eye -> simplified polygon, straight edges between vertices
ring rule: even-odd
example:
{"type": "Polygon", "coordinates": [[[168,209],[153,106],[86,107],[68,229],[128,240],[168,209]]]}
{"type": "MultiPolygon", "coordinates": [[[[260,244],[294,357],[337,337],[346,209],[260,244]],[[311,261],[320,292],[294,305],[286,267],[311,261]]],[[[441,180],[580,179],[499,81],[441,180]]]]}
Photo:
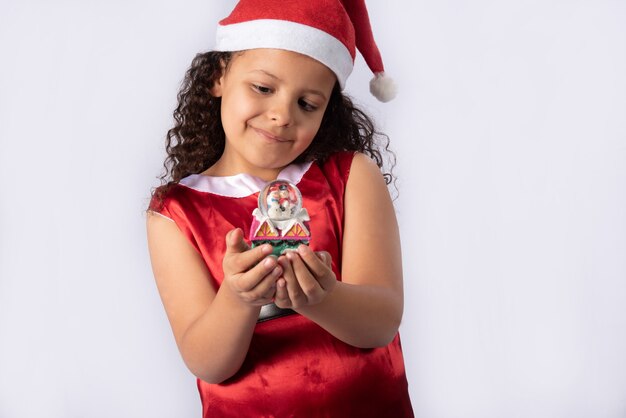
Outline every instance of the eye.
{"type": "Polygon", "coordinates": [[[298,105],[305,111],[308,112],[312,112],[318,109],[318,107],[317,106],[310,103],[303,99],[299,99],[298,101],[298,105]]]}
{"type": "Polygon", "coordinates": [[[268,94],[272,92],[272,90],[271,88],[256,84],[252,84],[252,88],[256,91],[261,94],[268,94]]]}

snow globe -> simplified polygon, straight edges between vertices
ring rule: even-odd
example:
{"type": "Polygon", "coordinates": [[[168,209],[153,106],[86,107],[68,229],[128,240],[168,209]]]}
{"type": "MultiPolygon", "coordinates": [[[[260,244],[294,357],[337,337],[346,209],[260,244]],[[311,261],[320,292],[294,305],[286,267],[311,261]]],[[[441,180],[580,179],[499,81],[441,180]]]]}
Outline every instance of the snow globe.
{"type": "Polygon", "coordinates": [[[302,204],[302,196],[298,188],[293,184],[285,180],[279,179],[269,183],[260,191],[258,199],[258,207],[254,209],[252,222],[249,237],[253,248],[266,243],[272,244],[274,249],[272,254],[278,256],[289,250],[294,250],[301,244],[308,245],[310,239],[309,216],[307,211],[302,204]]]}

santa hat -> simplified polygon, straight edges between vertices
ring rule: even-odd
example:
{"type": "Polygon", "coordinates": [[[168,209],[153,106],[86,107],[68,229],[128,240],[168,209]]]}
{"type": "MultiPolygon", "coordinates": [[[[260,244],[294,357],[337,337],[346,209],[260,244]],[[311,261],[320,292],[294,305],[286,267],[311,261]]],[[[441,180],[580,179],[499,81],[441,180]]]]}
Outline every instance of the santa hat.
{"type": "Polygon", "coordinates": [[[236,51],[259,48],[271,48],[288,50],[309,56],[324,64],[334,72],[342,89],[345,87],[346,81],[352,71],[357,48],[374,74],[370,84],[370,91],[379,101],[387,102],[395,97],[396,87],[392,79],[385,76],[382,58],[374,40],[367,11],[364,0],[241,0],[228,17],[220,21],[217,31],[215,51],[236,51]]]}

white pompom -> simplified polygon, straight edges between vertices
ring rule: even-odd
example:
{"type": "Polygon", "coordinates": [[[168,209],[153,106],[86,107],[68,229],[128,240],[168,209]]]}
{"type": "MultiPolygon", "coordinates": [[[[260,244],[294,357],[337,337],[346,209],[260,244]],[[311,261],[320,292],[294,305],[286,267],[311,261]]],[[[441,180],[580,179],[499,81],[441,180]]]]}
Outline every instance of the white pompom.
{"type": "Polygon", "coordinates": [[[395,83],[392,78],[385,76],[385,72],[381,72],[375,74],[374,78],[370,82],[370,91],[372,95],[382,102],[387,102],[393,99],[396,95],[397,91],[397,87],[395,83]]]}

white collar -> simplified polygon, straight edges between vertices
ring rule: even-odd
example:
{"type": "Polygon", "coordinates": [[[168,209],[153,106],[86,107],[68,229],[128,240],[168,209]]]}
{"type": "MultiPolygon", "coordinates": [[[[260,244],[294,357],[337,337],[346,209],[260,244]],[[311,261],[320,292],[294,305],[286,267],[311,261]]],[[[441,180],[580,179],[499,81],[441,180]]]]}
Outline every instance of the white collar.
{"type": "MultiPolygon", "coordinates": [[[[201,192],[206,192],[222,196],[240,198],[254,194],[260,191],[268,182],[255,176],[245,173],[241,173],[234,176],[216,177],[198,174],[192,174],[180,180],[179,184],[201,192]]],[[[313,163],[311,162],[296,164],[291,164],[286,167],[278,174],[277,179],[282,179],[297,185],[313,163]]]]}

